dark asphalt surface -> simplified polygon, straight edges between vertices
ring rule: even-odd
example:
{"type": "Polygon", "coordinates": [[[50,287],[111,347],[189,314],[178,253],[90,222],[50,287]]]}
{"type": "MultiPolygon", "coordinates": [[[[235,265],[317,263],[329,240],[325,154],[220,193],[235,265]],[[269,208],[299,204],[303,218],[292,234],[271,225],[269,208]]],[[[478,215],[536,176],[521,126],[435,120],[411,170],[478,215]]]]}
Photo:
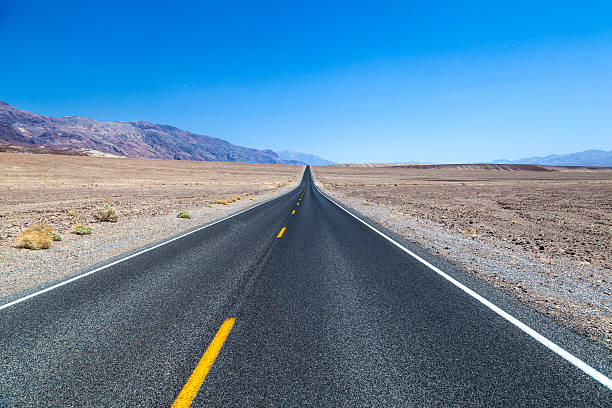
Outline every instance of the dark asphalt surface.
{"type": "MultiPolygon", "coordinates": [[[[300,186],[291,193],[175,241],[0,311],[0,407],[45,406],[70,407],[170,407],[226,317],[238,319],[191,406],[545,406],[612,407],[612,392],[329,202],[312,186],[308,169],[300,186]],[[276,237],[282,226],[287,228],[281,239],[276,237]],[[303,190],[304,198],[296,205],[303,190]]],[[[609,354],[573,334],[564,334],[571,339],[571,347],[596,360],[586,362],[608,368],[609,354]]],[[[530,326],[552,327],[545,317],[531,316],[530,326]]]]}

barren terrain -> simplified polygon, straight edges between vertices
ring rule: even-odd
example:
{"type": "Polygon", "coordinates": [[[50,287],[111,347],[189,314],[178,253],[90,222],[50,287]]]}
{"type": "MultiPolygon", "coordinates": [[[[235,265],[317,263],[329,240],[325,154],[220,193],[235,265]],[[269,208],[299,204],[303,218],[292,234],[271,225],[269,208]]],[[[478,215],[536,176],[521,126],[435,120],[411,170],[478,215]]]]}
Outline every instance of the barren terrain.
{"type": "Polygon", "coordinates": [[[562,323],[612,347],[612,168],[574,168],[515,165],[377,166],[339,166],[315,167],[314,172],[325,192],[369,217],[411,240],[419,243],[497,286],[511,292],[522,301],[562,323]]]}
{"type": "Polygon", "coordinates": [[[305,166],[133,159],[124,159],[12,153],[0,153],[0,297],[74,272],[106,259],[226,215],[286,191],[298,182],[305,166]],[[49,224],[63,235],[63,241],[54,243],[50,249],[35,251],[15,248],[15,239],[27,226],[39,222],[49,224]],[[118,222],[99,222],[94,219],[95,208],[111,202],[120,214],[118,222]],[[79,236],[70,233],[74,224],[85,224],[94,228],[93,235],[79,236]],[[193,219],[180,219],[175,216],[182,210],[191,211],[193,219]],[[218,200],[226,200],[241,197],[226,204],[214,204],[218,200]],[[69,216],[69,210],[78,215],[69,216]]]}

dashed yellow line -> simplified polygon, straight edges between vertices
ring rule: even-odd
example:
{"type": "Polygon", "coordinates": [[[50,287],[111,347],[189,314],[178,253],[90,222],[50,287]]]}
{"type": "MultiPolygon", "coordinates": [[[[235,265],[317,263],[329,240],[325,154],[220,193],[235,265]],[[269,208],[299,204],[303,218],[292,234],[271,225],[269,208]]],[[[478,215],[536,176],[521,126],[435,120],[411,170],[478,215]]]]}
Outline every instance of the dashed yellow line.
{"type": "Polygon", "coordinates": [[[283,235],[286,229],[286,227],[282,227],[278,235],[277,234],[277,238],[281,238],[283,235]]]}
{"type": "Polygon", "coordinates": [[[171,408],[185,408],[190,406],[194,398],[199,390],[214,361],[225,341],[235,322],[236,318],[228,318],[222,325],[190,377],[173,404],[171,408]]]}
{"type": "Polygon", "coordinates": [[[295,214],[295,210],[293,210],[291,214],[293,214],[291,215],[295,214]]]}
{"type": "Polygon", "coordinates": [[[298,201],[297,203],[298,207],[300,204],[298,201]]]}

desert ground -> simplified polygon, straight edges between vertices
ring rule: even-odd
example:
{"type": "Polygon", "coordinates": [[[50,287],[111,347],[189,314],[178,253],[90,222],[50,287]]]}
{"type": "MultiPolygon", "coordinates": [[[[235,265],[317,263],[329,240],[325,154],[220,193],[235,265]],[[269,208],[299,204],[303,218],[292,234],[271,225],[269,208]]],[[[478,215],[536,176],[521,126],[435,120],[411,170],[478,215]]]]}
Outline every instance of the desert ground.
{"type": "Polygon", "coordinates": [[[410,240],[418,243],[498,287],[511,293],[524,303],[612,349],[612,168],[581,168],[522,165],[454,165],[436,166],[414,165],[339,165],[314,168],[315,177],[322,190],[340,201],[410,240]]]}
{"type": "Polygon", "coordinates": [[[104,158],[40,154],[0,153],[0,296],[8,295],[75,272],[112,257],[224,216],[287,191],[299,181],[305,166],[134,159],[104,158]],[[15,240],[25,228],[36,223],[47,223],[63,236],[62,241],[53,243],[51,248],[41,251],[15,248],[15,240]],[[96,209],[107,204],[112,205],[120,214],[117,222],[99,222],[94,217],[96,209]],[[80,236],[70,233],[75,224],[84,224],[93,228],[93,234],[80,236]],[[182,210],[191,212],[193,219],[182,219],[175,217],[182,210]]]}

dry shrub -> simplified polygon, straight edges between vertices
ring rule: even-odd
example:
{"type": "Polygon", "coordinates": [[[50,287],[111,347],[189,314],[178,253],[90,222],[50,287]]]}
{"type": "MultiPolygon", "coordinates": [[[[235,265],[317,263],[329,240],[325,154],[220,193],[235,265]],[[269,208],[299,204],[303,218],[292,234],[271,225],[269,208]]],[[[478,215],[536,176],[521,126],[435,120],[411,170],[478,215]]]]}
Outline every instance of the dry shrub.
{"type": "Polygon", "coordinates": [[[54,241],[60,241],[62,240],[62,236],[58,233],[50,226],[46,224],[40,223],[29,226],[25,231],[26,232],[41,232],[46,234],[54,241]]]}
{"type": "Polygon", "coordinates": [[[68,216],[72,217],[76,217],[78,216],[78,212],[77,214],[76,212],[72,210],[68,210],[67,213],[68,216]]]}
{"type": "Polygon", "coordinates": [[[177,218],[180,218],[191,219],[192,217],[191,213],[187,211],[180,211],[177,216],[177,218]]]}
{"type": "Polygon", "coordinates": [[[475,229],[472,227],[468,227],[467,229],[462,231],[463,234],[470,235],[475,235],[475,229]]]}
{"type": "Polygon", "coordinates": [[[92,233],[93,232],[93,228],[87,226],[82,224],[78,224],[73,227],[73,233],[77,235],[88,235],[92,233]]]}
{"type": "Polygon", "coordinates": [[[96,220],[106,222],[117,222],[119,217],[119,213],[113,206],[110,202],[101,207],[97,208],[94,216],[96,220]]]}
{"type": "Polygon", "coordinates": [[[212,203],[214,204],[216,204],[227,205],[235,202],[238,200],[235,198],[231,198],[233,199],[221,200],[216,200],[212,203]]]}
{"type": "Polygon", "coordinates": [[[22,234],[18,237],[16,244],[17,248],[23,248],[35,250],[43,249],[47,249],[51,247],[53,241],[51,237],[46,233],[41,231],[33,230],[22,232],[22,234]]]}

